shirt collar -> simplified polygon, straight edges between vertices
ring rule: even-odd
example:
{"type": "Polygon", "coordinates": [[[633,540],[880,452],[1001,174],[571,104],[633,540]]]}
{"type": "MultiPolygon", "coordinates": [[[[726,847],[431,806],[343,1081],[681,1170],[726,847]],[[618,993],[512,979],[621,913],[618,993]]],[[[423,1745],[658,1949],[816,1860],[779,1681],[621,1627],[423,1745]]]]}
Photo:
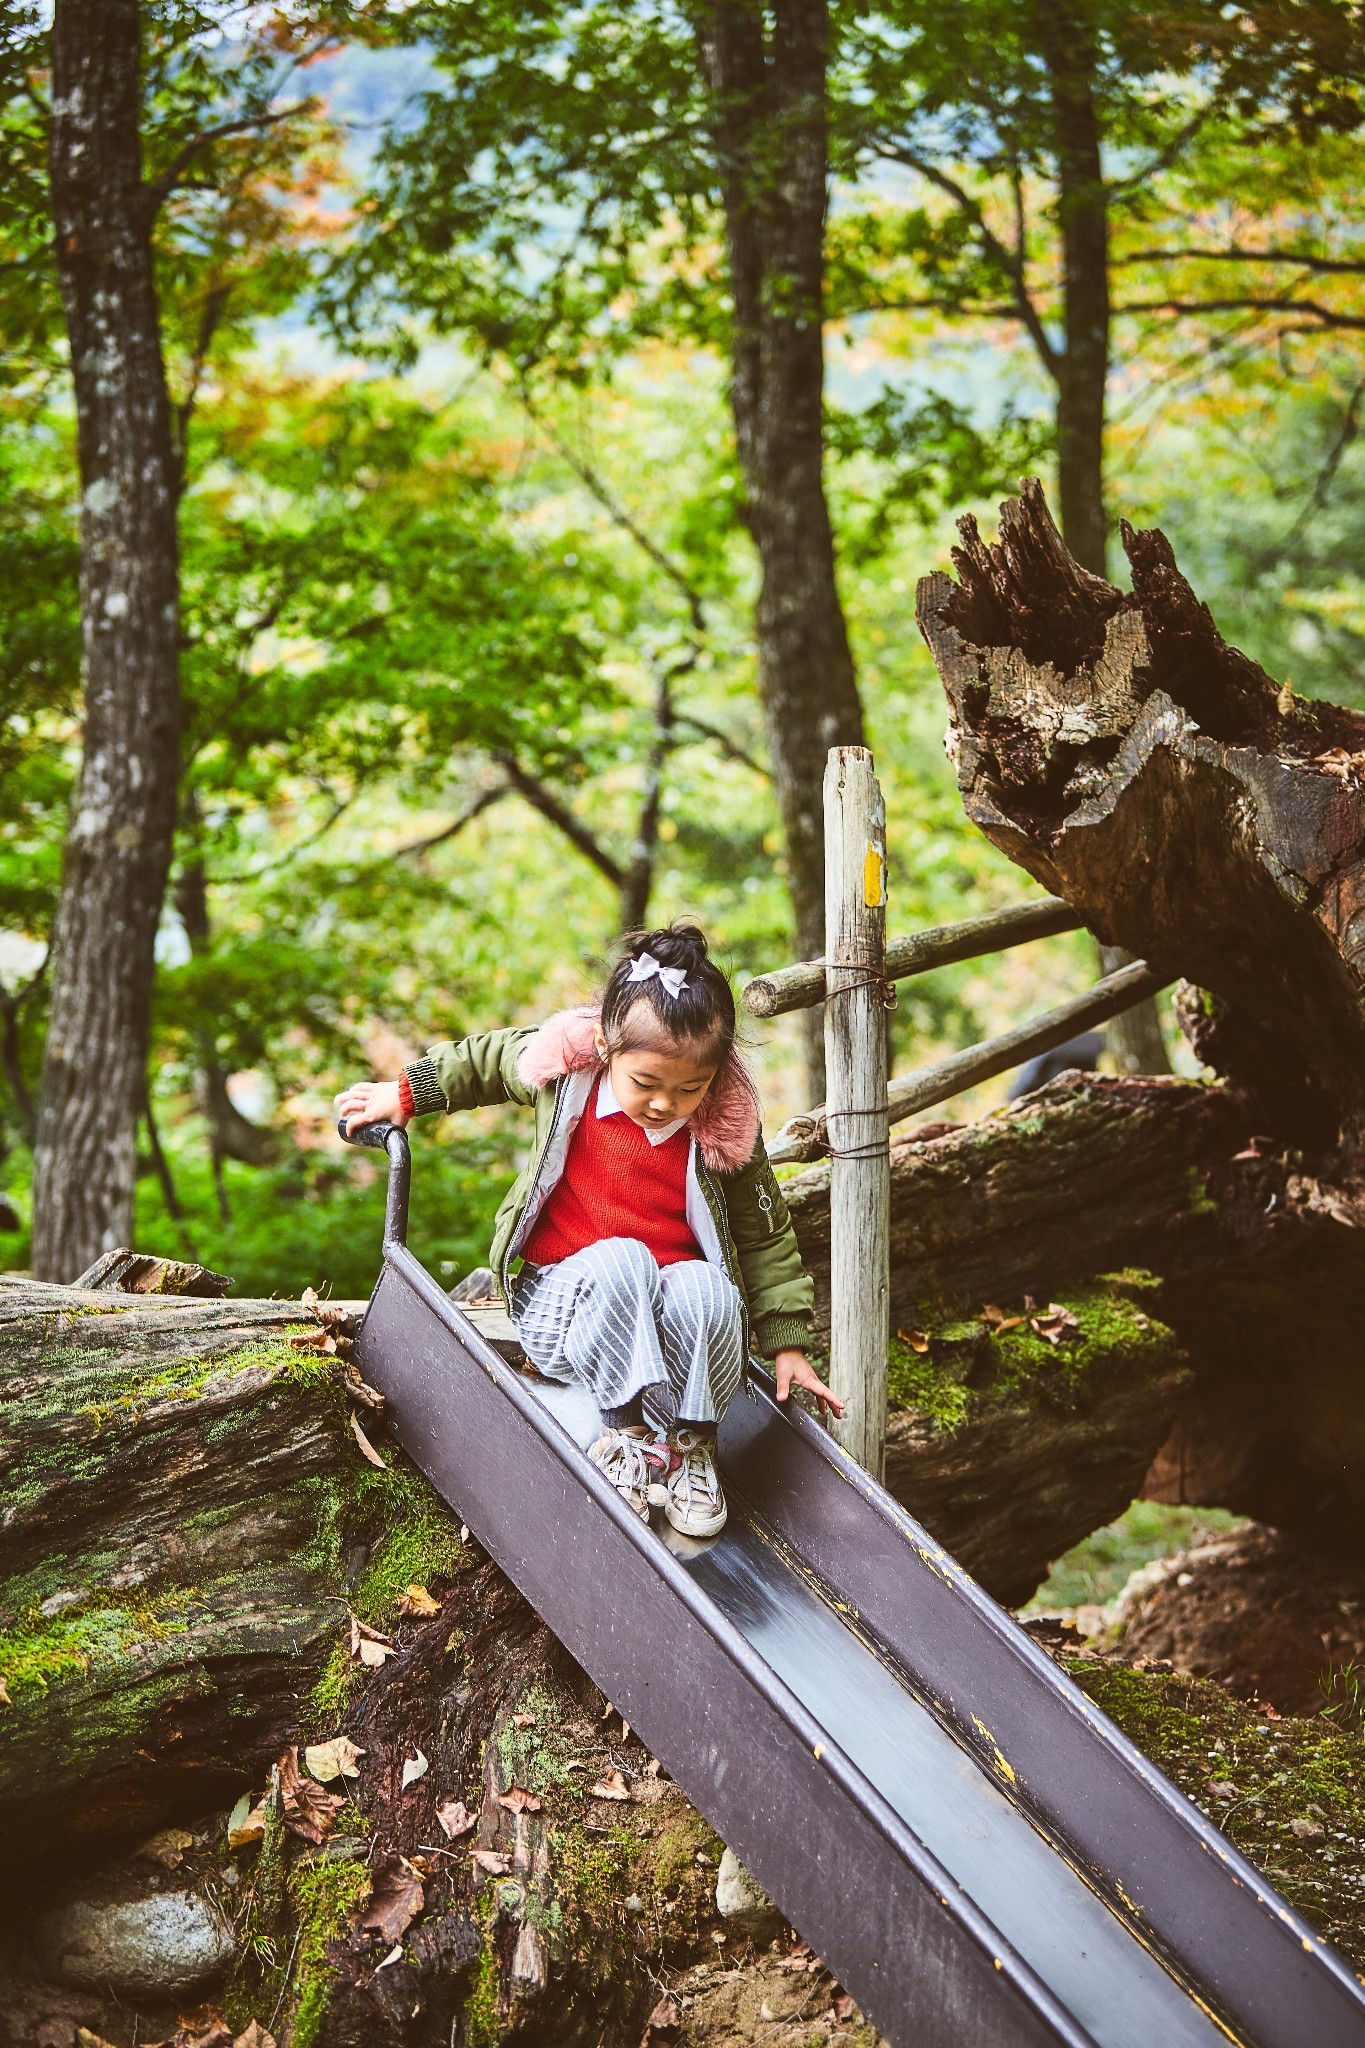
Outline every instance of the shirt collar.
{"type": "MultiPolygon", "coordinates": [[[[625,1114],[614,1093],[608,1073],[604,1071],[598,1088],[596,1102],[596,1114],[599,1120],[617,1113],[625,1114]]],[[[689,1119],[683,1117],[657,1129],[640,1126],[652,1147],[656,1147],[671,1138],[689,1119]]]]}

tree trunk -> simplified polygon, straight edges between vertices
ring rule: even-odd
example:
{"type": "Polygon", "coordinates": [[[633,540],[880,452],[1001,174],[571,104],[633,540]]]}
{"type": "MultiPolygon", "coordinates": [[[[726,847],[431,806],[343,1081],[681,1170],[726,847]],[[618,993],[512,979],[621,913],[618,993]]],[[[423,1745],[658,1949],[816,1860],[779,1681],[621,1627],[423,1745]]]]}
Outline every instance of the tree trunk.
{"type": "MultiPolygon", "coordinates": [[[[1063,536],[1075,561],[1098,576],[1107,574],[1108,534],[1105,500],[1105,428],[1111,316],[1108,264],[1108,193],[1103,174],[1100,132],[1093,92],[1097,56],[1093,36],[1074,8],[1044,6],[1037,17],[1050,80],[1063,269],[1064,352],[1056,361],[1057,391],[1058,485],[1063,536]]],[[[1109,1050],[1120,1073],[1162,1073],[1171,1071],[1154,998],[1148,998],[1111,1022],[1106,1031],[1109,1050]]],[[[1099,947],[1100,972],[1110,973],[1134,957],[1122,948],[1099,947]]]]}
{"type": "MultiPolygon", "coordinates": [[[[826,88],[828,24],[825,0],[778,0],[767,38],[760,9],[730,0],[698,16],[703,68],[712,97],[726,218],[733,311],[731,400],[745,491],[745,515],[759,555],[761,580],[756,619],[758,673],[776,794],[785,834],[798,957],[817,957],[824,947],[823,776],[829,748],[863,743],[861,708],[837,585],[833,536],[823,485],[823,338],[824,232],[827,201],[826,88]]],[[[818,1015],[804,1017],[812,1101],[824,1099],[822,1034],[818,1015]]]]}
{"type": "Polygon", "coordinates": [[[136,1124],[143,1093],[155,938],[170,860],[175,815],[179,720],[176,477],[150,241],[150,209],[140,176],[141,44],[138,0],[56,0],[52,43],[51,203],[76,406],[82,497],[81,594],[85,714],[83,762],[65,847],[62,890],[54,934],[53,994],[42,1081],[35,1168],[33,1263],[39,1276],[69,1278],[130,1234],[136,1124]]]}
{"type": "Polygon", "coordinates": [[[1365,892],[1365,715],[1328,704],[1299,702],[1224,641],[1178,570],[1165,536],[1122,529],[1134,576],[1131,596],[1078,567],[1061,542],[1036,482],[1002,508],[999,542],[987,549],[968,519],[954,560],[961,582],[937,574],[920,582],[919,618],[950,699],[952,749],[968,814],[1014,859],[1077,910],[1097,936],[1215,993],[1250,1022],[1263,1048],[1256,1075],[1267,1129],[1322,1150],[1340,1126],[1353,1136],[1365,1115],[1365,963],[1358,938],[1365,892]]]}

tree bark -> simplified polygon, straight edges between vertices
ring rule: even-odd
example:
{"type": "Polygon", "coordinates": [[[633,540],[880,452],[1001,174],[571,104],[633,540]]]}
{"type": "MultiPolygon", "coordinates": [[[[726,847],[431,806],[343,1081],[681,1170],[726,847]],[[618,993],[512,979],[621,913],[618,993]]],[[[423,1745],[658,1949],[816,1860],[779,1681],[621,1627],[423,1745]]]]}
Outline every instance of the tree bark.
{"type": "Polygon", "coordinates": [[[1259,1067],[1267,1114],[1280,1134],[1323,1149],[1339,1127],[1354,1134],[1365,1112],[1365,957],[1359,944],[1365,894],[1365,715],[1324,703],[1302,703],[1224,641],[1178,570],[1165,536],[1122,529],[1134,579],[1130,596],[1077,566],[1061,542],[1036,482],[1002,508],[999,541],[988,549],[968,519],[954,560],[960,583],[940,574],[921,581],[918,614],[950,701],[952,749],[968,814],[1016,861],[1075,908],[1103,943],[1126,946],[1172,977],[1181,973],[1250,1019],[1266,1049],[1259,1067]]]}
{"type": "MultiPolygon", "coordinates": [[[[734,307],[730,395],[745,490],[745,516],[758,551],[761,582],[756,618],[758,673],[776,794],[785,836],[799,958],[822,951],[824,906],[822,795],[825,758],[832,747],[862,744],[862,714],[837,584],[833,535],[823,485],[823,339],[824,235],[827,200],[826,78],[828,22],[825,0],[778,0],[766,35],[762,10],[744,0],[729,0],[697,14],[702,67],[713,100],[734,307]]],[[[805,1022],[812,1100],[823,1099],[823,1057],[819,1017],[805,1022]]]]}
{"type": "Polygon", "coordinates": [[[42,1080],[35,1166],[34,1270],[43,1277],[68,1278],[130,1233],[136,1126],[144,1084],[155,938],[171,856],[178,772],[179,715],[176,475],[150,239],[151,211],[141,178],[141,39],[138,0],[56,0],[52,43],[51,206],[76,405],[82,497],[81,598],[85,713],[83,762],[68,831],[54,942],[53,993],[42,1080]]]}

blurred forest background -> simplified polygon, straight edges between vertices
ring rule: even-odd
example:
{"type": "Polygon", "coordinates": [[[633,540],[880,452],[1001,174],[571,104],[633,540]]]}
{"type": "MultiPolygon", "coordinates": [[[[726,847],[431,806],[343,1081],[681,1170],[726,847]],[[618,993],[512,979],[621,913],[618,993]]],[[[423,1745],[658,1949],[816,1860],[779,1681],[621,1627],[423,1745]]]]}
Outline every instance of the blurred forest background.
{"type": "MultiPolygon", "coordinates": [[[[182,714],[175,850],[159,924],[133,1241],[232,1273],[240,1292],[369,1291],[383,1196],[376,1164],[336,1141],[330,1096],[348,1078],[385,1075],[433,1040],[525,1020],[591,993],[623,924],[695,913],[737,979],[796,957],[803,910],[774,769],[788,715],[759,672],[784,569],[765,521],[793,478],[803,542],[819,525],[801,422],[816,343],[815,421],[838,577],[811,644],[843,723],[860,716],[888,797],[893,931],[969,914],[1024,895],[1027,882],[965,823],[942,749],[943,697],[913,622],[916,578],[946,561],[956,514],[984,516],[1025,470],[1043,474],[1078,558],[1121,578],[1116,522],[1160,523],[1225,634],[1301,694],[1365,705],[1365,193],[1352,7],[949,0],[881,9],[603,4],[256,6],[144,3],[141,144],[177,470],[182,714]]],[[[64,833],[81,757],[80,474],[47,176],[51,107],[46,8],[4,4],[0,68],[0,1267],[25,1267],[64,833]]],[[[893,1027],[899,1065],[969,1041],[1094,979],[1090,943],[1076,936],[906,983],[893,1027]]],[[[494,1112],[421,1133],[413,1244],[449,1282],[477,1263],[525,1127],[494,1112]]],[[[753,1030],[771,1127],[807,1100],[800,1039],[790,1019],[753,1030]]]]}

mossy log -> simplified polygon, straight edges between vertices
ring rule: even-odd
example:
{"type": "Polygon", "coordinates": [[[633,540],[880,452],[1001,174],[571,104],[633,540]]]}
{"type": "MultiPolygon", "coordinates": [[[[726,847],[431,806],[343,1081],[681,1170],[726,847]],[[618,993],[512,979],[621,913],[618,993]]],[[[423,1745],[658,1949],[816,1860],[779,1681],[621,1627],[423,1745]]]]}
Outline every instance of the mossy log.
{"type": "Polygon", "coordinates": [[[301,1304],[91,1293],[6,1280],[0,1290],[0,1669],[9,1703],[0,1707],[0,1860],[29,1863],[200,1810],[239,1785],[257,1764],[278,1754],[345,1618],[346,1545],[365,1522],[365,1485],[330,1357],[289,1348],[288,1337],[318,1327],[301,1304]]]}
{"type": "Polygon", "coordinates": [[[1066,551],[1035,480],[1002,506],[998,542],[987,547],[970,517],[959,522],[964,544],[952,555],[958,581],[939,573],[920,581],[917,614],[949,698],[949,744],[967,813],[999,847],[1081,914],[1096,935],[1212,992],[1243,1017],[1241,1079],[1259,1088],[1269,1127],[1300,1143],[1325,1144],[1339,1127],[1355,1133],[1365,1115],[1365,714],[1322,702],[1305,702],[1226,642],[1180,572],[1164,535],[1121,528],[1133,578],[1130,595],[1081,568],[1066,551]]]}

